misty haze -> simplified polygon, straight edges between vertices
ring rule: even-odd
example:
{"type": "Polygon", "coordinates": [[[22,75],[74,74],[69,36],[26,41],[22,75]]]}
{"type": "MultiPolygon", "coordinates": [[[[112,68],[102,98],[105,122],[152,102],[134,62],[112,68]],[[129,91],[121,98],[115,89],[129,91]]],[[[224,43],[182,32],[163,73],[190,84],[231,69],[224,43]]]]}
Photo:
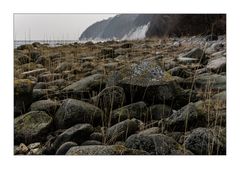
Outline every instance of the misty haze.
{"type": "Polygon", "coordinates": [[[14,14],[14,155],[226,155],[226,14],[14,14]]]}

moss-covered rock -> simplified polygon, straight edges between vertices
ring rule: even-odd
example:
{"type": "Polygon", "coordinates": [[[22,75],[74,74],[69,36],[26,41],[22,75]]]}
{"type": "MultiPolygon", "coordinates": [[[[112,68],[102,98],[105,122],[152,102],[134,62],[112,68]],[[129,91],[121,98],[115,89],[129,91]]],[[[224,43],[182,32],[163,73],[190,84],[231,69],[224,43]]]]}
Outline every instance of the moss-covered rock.
{"type": "Polygon", "coordinates": [[[58,110],[55,115],[55,122],[57,127],[60,128],[67,128],[73,126],[74,124],[81,123],[88,123],[96,125],[101,124],[102,124],[103,111],[97,107],[86,102],[74,99],[66,99],[63,103],[58,110]]]}
{"type": "Polygon", "coordinates": [[[15,80],[14,81],[14,116],[17,116],[26,112],[28,108],[32,102],[32,95],[34,83],[30,80],[26,79],[17,79],[15,80]]]}
{"type": "Polygon", "coordinates": [[[118,145],[93,145],[95,146],[89,145],[91,146],[78,146],[70,148],[66,155],[148,155],[148,153],[146,151],[134,149],[130,149],[125,147],[126,146],[118,145]]]}
{"type": "Polygon", "coordinates": [[[27,144],[40,141],[45,141],[47,133],[51,130],[53,119],[46,113],[42,111],[32,111],[30,112],[25,114],[18,117],[14,119],[14,144],[25,143],[27,144]]]}

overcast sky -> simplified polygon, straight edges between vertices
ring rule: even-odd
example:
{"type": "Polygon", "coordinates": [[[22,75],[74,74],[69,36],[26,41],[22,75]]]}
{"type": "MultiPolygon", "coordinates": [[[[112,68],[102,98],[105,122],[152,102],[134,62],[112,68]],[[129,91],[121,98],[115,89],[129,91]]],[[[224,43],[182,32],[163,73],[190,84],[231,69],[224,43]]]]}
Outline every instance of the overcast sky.
{"type": "Polygon", "coordinates": [[[117,14],[14,14],[14,39],[17,40],[46,40],[46,39],[51,40],[77,40],[83,31],[89,26],[97,21],[103,20],[116,15],[117,14]]]}

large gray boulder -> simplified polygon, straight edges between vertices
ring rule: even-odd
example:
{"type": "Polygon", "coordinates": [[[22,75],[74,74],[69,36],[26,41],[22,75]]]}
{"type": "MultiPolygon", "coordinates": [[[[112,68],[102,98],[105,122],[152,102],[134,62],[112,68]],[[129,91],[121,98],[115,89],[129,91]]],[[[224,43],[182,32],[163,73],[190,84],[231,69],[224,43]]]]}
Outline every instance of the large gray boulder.
{"type": "Polygon", "coordinates": [[[67,155],[147,155],[149,154],[145,151],[135,149],[131,149],[124,147],[126,146],[120,145],[90,145],[88,146],[78,146],[70,148],[66,154],[67,155]]]}
{"type": "Polygon", "coordinates": [[[114,85],[121,86],[124,90],[126,95],[126,99],[128,104],[133,103],[139,101],[143,101],[148,104],[158,103],[162,103],[166,101],[174,99],[174,98],[177,93],[179,88],[174,79],[169,73],[163,71],[160,65],[154,61],[142,61],[142,62],[128,66],[128,65],[123,68],[119,71],[115,72],[109,77],[107,85],[109,86],[114,85]]]}
{"type": "Polygon", "coordinates": [[[94,130],[92,125],[88,124],[77,124],[72,127],[66,130],[61,134],[58,136],[57,137],[53,144],[54,149],[57,150],[63,143],[71,141],[76,142],[78,144],[80,144],[88,139],[90,135],[93,131],[94,130]]]}
{"type": "Polygon", "coordinates": [[[185,147],[190,150],[195,154],[200,155],[226,155],[226,129],[217,126],[213,128],[198,128],[193,130],[186,138],[184,142],[185,147]]]}
{"type": "Polygon", "coordinates": [[[142,134],[136,134],[129,136],[125,143],[125,146],[129,148],[142,150],[146,151],[152,155],[191,155],[192,153],[188,150],[186,150],[172,138],[167,136],[163,134],[152,134],[148,135],[142,134]]]}
{"type": "Polygon", "coordinates": [[[22,143],[22,142],[27,144],[39,141],[45,141],[46,137],[46,134],[51,130],[53,119],[46,113],[42,111],[32,111],[30,112],[25,114],[18,117],[14,119],[14,144],[22,143]]]}
{"type": "Polygon", "coordinates": [[[55,115],[55,123],[58,129],[59,128],[67,128],[73,126],[74,124],[81,123],[90,123],[96,125],[101,124],[102,122],[103,111],[97,107],[88,103],[79,100],[73,99],[66,99],[62,104],[58,110],[55,115]]]}

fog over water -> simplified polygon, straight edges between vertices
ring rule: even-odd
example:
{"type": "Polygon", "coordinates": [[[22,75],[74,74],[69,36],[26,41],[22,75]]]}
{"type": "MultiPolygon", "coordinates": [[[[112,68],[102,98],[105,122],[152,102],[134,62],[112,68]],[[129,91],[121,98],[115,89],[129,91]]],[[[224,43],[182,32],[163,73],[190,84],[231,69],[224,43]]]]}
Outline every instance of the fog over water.
{"type": "Polygon", "coordinates": [[[87,27],[96,22],[111,17],[115,16],[117,14],[14,14],[14,40],[77,40],[81,34],[87,27]]]}

